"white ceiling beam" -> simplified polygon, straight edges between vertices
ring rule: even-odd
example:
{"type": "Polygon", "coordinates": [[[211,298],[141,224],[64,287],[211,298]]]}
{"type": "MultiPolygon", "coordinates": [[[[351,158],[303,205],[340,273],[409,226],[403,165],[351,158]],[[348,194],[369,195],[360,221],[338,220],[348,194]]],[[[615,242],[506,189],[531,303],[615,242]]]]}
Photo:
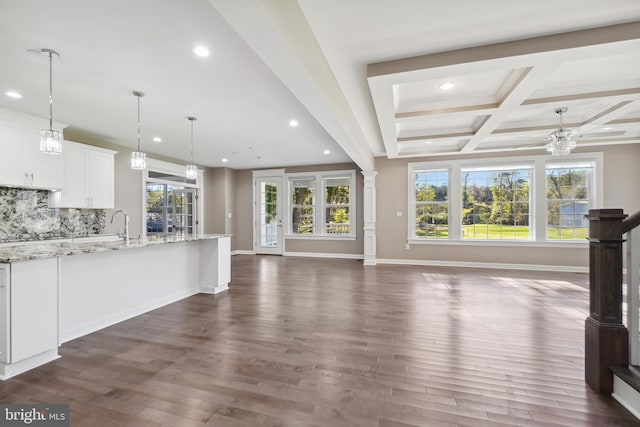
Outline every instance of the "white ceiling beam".
{"type": "Polygon", "coordinates": [[[466,145],[461,149],[461,153],[468,153],[473,151],[489,136],[493,133],[515,108],[519,106],[561,65],[562,64],[550,62],[548,63],[534,66],[519,79],[505,96],[497,110],[491,115],[475,133],[466,145]]]}
{"type": "Polygon", "coordinates": [[[425,110],[413,111],[398,113],[394,114],[397,121],[404,119],[418,118],[421,117],[437,115],[449,115],[470,112],[474,112],[480,115],[490,114],[495,111],[499,107],[499,103],[490,103],[492,104],[487,104],[463,106],[446,108],[437,108],[425,110]]]}
{"type": "Polygon", "coordinates": [[[297,98],[336,142],[359,167],[365,171],[374,169],[375,158],[325,58],[296,0],[208,0],[214,7],[297,98]]]}
{"type": "Polygon", "coordinates": [[[627,99],[631,97],[634,97],[640,94],[640,88],[636,87],[635,88],[631,88],[615,90],[581,93],[576,93],[558,96],[531,99],[527,100],[522,103],[523,106],[545,104],[556,104],[560,102],[575,101],[585,100],[598,98],[627,99]]]}

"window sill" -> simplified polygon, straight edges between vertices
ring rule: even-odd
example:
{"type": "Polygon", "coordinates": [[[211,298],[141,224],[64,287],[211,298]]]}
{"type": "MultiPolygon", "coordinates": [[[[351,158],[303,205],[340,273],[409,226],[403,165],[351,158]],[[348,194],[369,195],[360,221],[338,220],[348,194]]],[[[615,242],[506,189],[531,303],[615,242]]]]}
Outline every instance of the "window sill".
{"type": "Polygon", "coordinates": [[[446,245],[474,246],[515,247],[533,247],[556,248],[588,248],[588,240],[580,241],[545,241],[519,240],[508,241],[504,240],[470,240],[428,239],[408,239],[407,244],[424,245],[446,245]]]}
{"type": "Polygon", "coordinates": [[[284,238],[290,240],[323,240],[346,241],[355,241],[357,236],[351,235],[337,236],[331,235],[285,235],[284,238]]]}

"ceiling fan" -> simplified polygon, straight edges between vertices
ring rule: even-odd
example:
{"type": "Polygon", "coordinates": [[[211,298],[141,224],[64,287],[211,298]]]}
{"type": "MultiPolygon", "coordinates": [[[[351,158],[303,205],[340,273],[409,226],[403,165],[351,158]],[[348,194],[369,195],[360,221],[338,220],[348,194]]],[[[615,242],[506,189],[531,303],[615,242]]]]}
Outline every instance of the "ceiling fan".
{"type": "Polygon", "coordinates": [[[555,113],[559,116],[559,121],[560,125],[558,129],[547,136],[545,146],[546,150],[554,156],[562,156],[570,154],[571,150],[576,148],[576,142],[575,140],[576,136],[573,131],[564,128],[563,123],[563,116],[569,108],[565,107],[555,109],[555,113]]]}

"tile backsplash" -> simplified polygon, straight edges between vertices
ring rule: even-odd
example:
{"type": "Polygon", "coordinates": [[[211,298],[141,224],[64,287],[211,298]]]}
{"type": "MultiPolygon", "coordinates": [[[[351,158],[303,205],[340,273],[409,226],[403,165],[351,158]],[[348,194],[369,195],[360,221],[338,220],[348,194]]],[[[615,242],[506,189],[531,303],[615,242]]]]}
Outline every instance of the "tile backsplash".
{"type": "Polygon", "coordinates": [[[0,242],[23,240],[35,240],[48,238],[81,236],[102,233],[105,227],[106,215],[105,210],[97,209],[53,209],[48,207],[49,192],[45,190],[0,187],[0,242]]]}

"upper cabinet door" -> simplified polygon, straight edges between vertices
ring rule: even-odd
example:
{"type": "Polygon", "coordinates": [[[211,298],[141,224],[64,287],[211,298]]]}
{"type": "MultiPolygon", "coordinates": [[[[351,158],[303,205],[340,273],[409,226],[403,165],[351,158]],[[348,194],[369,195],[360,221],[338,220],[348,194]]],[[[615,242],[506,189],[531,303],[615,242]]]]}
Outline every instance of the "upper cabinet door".
{"type": "Polygon", "coordinates": [[[86,173],[87,151],[64,143],[62,156],[63,164],[63,188],[61,192],[51,194],[60,199],[52,205],[50,197],[50,206],[69,208],[84,208],[88,207],[88,198],[85,179],[86,173]]]}
{"type": "Polygon", "coordinates": [[[0,185],[17,186],[21,187],[27,185],[29,181],[29,177],[26,165],[25,152],[25,145],[30,142],[28,138],[25,138],[25,134],[24,130],[20,128],[16,128],[0,124],[0,149],[2,153],[0,157],[0,185]]]}
{"type": "Polygon", "coordinates": [[[97,209],[114,209],[114,154],[93,151],[89,153],[89,159],[87,171],[87,181],[90,185],[89,192],[91,207],[97,209]]]}
{"type": "Polygon", "coordinates": [[[62,157],[63,161],[63,191],[51,193],[49,203],[50,207],[65,208],[114,209],[114,157],[117,152],[109,150],[68,141],[64,141],[62,157]]]}
{"type": "Polygon", "coordinates": [[[27,164],[29,172],[30,184],[33,188],[52,189],[62,189],[62,155],[43,154],[40,150],[38,138],[32,138],[35,140],[25,145],[25,153],[27,160],[27,164]]]}
{"type": "Polygon", "coordinates": [[[41,153],[39,148],[40,140],[40,129],[45,123],[44,119],[4,108],[0,108],[0,149],[2,153],[0,157],[0,185],[7,185],[20,187],[44,189],[60,189],[62,185],[61,172],[62,161],[59,155],[49,155],[41,153]]]}

